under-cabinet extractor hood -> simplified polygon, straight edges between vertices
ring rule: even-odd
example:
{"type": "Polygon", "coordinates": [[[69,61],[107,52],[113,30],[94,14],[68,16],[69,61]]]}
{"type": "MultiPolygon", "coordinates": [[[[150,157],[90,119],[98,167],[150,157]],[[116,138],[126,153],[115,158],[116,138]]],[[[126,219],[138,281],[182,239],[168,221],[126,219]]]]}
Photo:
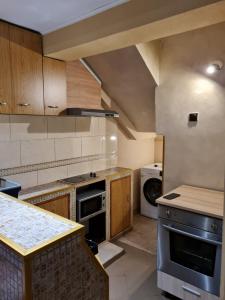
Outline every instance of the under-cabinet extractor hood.
{"type": "Polygon", "coordinates": [[[66,115],[74,116],[87,117],[119,117],[119,115],[116,111],[108,110],[95,109],[79,108],[67,108],[66,111],[66,115]]]}

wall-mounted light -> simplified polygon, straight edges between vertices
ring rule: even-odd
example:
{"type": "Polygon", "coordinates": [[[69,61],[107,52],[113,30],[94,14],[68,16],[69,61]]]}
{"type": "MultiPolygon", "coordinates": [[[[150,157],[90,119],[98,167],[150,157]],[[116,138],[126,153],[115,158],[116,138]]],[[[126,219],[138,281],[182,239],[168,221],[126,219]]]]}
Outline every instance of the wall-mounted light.
{"type": "Polygon", "coordinates": [[[213,62],[207,66],[206,71],[207,74],[211,75],[219,71],[223,68],[223,62],[221,61],[215,61],[213,62]]]}
{"type": "Polygon", "coordinates": [[[117,140],[117,137],[115,135],[111,135],[113,136],[110,136],[110,140],[113,141],[117,140]]]}

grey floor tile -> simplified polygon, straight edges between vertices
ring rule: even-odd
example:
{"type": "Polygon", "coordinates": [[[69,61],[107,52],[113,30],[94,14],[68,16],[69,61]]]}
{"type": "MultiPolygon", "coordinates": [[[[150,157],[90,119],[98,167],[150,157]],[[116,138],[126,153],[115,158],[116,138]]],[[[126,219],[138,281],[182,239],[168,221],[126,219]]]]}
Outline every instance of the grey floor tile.
{"type": "Polygon", "coordinates": [[[127,286],[126,277],[125,275],[120,275],[122,276],[110,276],[109,281],[110,299],[111,300],[128,300],[128,290],[127,286]]]}
{"type": "Polygon", "coordinates": [[[110,284],[110,300],[167,300],[172,298],[165,297],[162,293],[157,287],[156,256],[143,251],[129,245],[118,242],[117,241],[117,245],[125,249],[125,254],[112,264],[106,269],[109,276],[110,284]]]}

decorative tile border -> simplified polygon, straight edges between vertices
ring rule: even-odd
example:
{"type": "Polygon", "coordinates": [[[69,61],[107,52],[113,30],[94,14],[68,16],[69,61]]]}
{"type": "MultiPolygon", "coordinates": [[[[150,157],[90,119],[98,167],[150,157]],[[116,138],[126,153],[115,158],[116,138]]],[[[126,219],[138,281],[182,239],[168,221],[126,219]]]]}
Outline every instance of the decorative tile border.
{"type": "Polygon", "coordinates": [[[46,169],[74,164],[82,162],[84,162],[101,159],[105,158],[107,157],[103,154],[99,155],[90,156],[75,158],[55,161],[43,163],[17,167],[13,168],[4,169],[0,169],[0,177],[18,174],[22,173],[26,173],[30,172],[35,171],[46,169]]]}

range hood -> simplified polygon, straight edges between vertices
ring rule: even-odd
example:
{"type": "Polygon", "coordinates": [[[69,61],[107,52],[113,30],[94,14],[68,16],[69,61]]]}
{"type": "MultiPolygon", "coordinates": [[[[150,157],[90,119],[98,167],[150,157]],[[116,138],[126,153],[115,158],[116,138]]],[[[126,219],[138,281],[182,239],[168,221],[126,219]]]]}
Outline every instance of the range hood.
{"type": "Polygon", "coordinates": [[[67,108],[66,111],[66,115],[72,116],[87,117],[119,117],[119,115],[116,111],[108,110],[95,109],[79,108],[67,108]]]}

